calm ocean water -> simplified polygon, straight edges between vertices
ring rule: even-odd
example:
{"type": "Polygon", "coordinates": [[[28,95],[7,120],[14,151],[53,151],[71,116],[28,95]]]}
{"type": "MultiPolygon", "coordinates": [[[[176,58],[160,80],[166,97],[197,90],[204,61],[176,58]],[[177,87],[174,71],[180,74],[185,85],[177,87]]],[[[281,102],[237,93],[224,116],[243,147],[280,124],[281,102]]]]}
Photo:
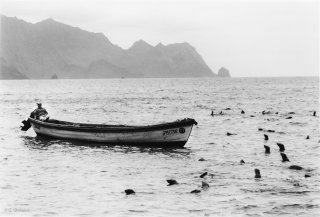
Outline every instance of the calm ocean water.
{"type": "Polygon", "coordinates": [[[50,80],[0,81],[1,112],[0,117],[0,215],[29,216],[207,216],[314,216],[320,213],[320,202],[319,161],[320,157],[319,108],[319,78],[234,78],[232,79],[136,79],[102,80],[50,80]],[[172,150],[119,146],[90,147],[74,142],[59,140],[48,140],[37,138],[33,130],[22,132],[19,128],[20,122],[27,117],[36,106],[35,101],[40,99],[52,118],[79,122],[138,125],[151,124],[185,118],[194,118],[199,124],[194,128],[185,148],[172,150]],[[289,162],[283,163],[276,142],[284,143],[289,162]],[[195,189],[201,189],[201,180],[206,181],[211,186],[208,190],[196,195],[189,192],[195,189]],[[176,179],[180,185],[167,186],[166,179],[176,179]],[[136,195],[126,196],[123,191],[128,188],[136,190],[136,195]],[[301,165],[305,170],[299,171],[287,169],[291,165],[301,165]],[[254,168],[260,169],[262,178],[258,180],[254,178],[254,168]],[[264,145],[269,145],[272,151],[268,156],[264,153],[264,145]],[[212,109],[216,114],[223,110],[224,115],[210,116],[212,109]],[[269,134],[269,141],[264,142],[263,133],[269,134]],[[198,177],[204,172],[210,173],[204,179],[198,177]],[[262,128],[276,132],[261,132],[257,128],[262,128]],[[271,114],[261,115],[262,110],[271,111],[271,114]],[[243,166],[239,163],[242,158],[246,162],[243,166]],[[226,136],[227,132],[237,134],[232,136],[226,136]],[[317,111],[317,116],[313,117],[313,111],[317,111]],[[207,161],[198,161],[201,157],[207,161]],[[305,178],[305,173],[312,177],[305,178]],[[289,115],[293,119],[286,119],[289,115]]]}

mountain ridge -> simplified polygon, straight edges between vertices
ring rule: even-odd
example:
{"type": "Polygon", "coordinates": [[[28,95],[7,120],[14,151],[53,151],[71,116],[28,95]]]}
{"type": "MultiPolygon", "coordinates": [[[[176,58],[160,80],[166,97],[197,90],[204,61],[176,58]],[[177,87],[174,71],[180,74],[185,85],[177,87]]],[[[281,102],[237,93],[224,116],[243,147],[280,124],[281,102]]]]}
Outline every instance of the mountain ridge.
{"type": "Polygon", "coordinates": [[[8,17],[1,15],[1,58],[6,62],[6,66],[30,79],[47,79],[55,75],[60,78],[115,78],[132,77],[136,78],[151,77],[217,77],[207,65],[201,56],[197,53],[196,49],[186,42],[173,44],[164,45],[160,43],[154,47],[143,40],[137,40],[129,49],[124,49],[114,44],[102,33],[94,33],[56,21],[51,18],[32,24],[20,19],[8,17]]]}

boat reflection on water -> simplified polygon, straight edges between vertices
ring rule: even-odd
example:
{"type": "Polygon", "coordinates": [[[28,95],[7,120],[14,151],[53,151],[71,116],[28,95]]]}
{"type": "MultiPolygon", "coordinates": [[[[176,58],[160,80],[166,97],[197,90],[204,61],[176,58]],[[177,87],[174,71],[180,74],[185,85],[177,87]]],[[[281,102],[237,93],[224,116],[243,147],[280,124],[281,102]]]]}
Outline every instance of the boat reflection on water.
{"type": "Polygon", "coordinates": [[[27,147],[31,149],[45,150],[54,149],[70,149],[70,148],[78,150],[91,149],[97,149],[106,150],[114,152],[131,153],[141,153],[158,154],[162,154],[173,157],[176,156],[181,156],[188,157],[192,152],[190,148],[182,147],[177,148],[151,147],[147,145],[128,144],[124,145],[110,144],[92,143],[84,141],[79,140],[65,139],[55,139],[49,138],[45,136],[37,135],[36,137],[24,136],[24,142],[27,147]]]}

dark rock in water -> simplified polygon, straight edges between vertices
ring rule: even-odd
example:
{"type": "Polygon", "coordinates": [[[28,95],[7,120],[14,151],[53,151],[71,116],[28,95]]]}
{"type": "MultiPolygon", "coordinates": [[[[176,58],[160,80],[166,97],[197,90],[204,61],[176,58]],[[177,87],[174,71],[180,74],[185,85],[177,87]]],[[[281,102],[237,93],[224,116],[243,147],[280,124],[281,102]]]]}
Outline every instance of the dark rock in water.
{"type": "Polygon", "coordinates": [[[245,114],[245,113],[242,109],[241,114],[245,114]]]}
{"type": "Polygon", "coordinates": [[[136,194],[135,193],[135,191],[131,189],[126,189],[125,191],[126,195],[136,194]]]}
{"type": "Polygon", "coordinates": [[[214,116],[214,112],[212,110],[211,115],[212,116],[214,116]]]}
{"type": "Polygon", "coordinates": [[[313,116],[316,116],[316,111],[314,111],[313,114],[313,116]]]}
{"type": "Polygon", "coordinates": [[[167,187],[168,186],[175,185],[179,183],[175,180],[171,179],[170,180],[166,180],[168,183],[167,187]]]}
{"type": "Polygon", "coordinates": [[[286,155],[287,154],[281,153],[280,153],[282,158],[282,162],[289,162],[289,160],[286,155]]]}
{"type": "Polygon", "coordinates": [[[311,175],[307,174],[305,174],[305,178],[311,177],[311,175]]]}
{"type": "Polygon", "coordinates": [[[278,114],[278,112],[274,113],[277,114],[278,114]]]}
{"type": "Polygon", "coordinates": [[[51,79],[58,79],[58,76],[55,74],[51,76],[51,79]]]}
{"type": "Polygon", "coordinates": [[[254,115],[250,115],[250,117],[256,117],[254,115]]]}
{"type": "Polygon", "coordinates": [[[260,170],[259,169],[255,169],[255,178],[261,178],[260,170]]]}
{"type": "Polygon", "coordinates": [[[202,188],[203,190],[207,190],[209,188],[209,184],[205,182],[202,181],[202,188]]]}
{"type": "Polygon", "coordinates": [[[284,118],[286,119],[292,119],[292,117],[290,116],[288,117],[284,118]]]}
{"type": "Polygon", "coordinates": [[[309,135],[307,135],[306,139],[310,139],[309,135]]]}
{"type": "Polygon", "coordinates": [[[281,143],[275,143],[278,145],[279,149],[280,152],[284,152],[285,150],[285,148],[283,144],[281,143]]]}
{"type": "Polygon", "coordinates": [[[267,132],[274,133],[276,131],[274,130],[267,130],[267,132]]]}
{"type": "Polygon", "coordinates": [[[295,112],[290,112],[287,114],[295,114],[295,112]]]}
{"type": "Polygon", "coordinates": [[[258,131],[263,131],[265,129],[261,128],[258,128],[258,131]]]}
{"type": "Polygon", "coordinates": [[[225,108],[224,110],[231,110],[231,108],[227,107],[229,108],[225,108]]]}
{"type": "Polygon", "coordinates": [[[224,67],[221,67],[218,71],[218,77],[225,77],[230,78],[231,76],[229,70],[224,67]]]}
{"type": "Polygon", "coordinates": [[[292,165],[288,168],[294,170],[301,170],[304,169],[300,166],[296,165],[292,165]]]}
{"type": "Polygon", "coordinates": [[[207,161],[203,158],[201,158],[197,161],[207,161]]]}
{"type": "Polygon", "coordinates": [[[238,135],[236,134],[227,132],[226,135],[229,136],[234,135],[238,135]]]}
{"type": "Polygon", "coordinates": [[[269,139],[268,135],[264,134],[264,138],[265,140],[269,140],[269,139]]]}
{"type": "Polygon", "coordinates": [[[202,174],[201,173],[200,178],[204,178],[208,173],[206,172],[202,174]]]}
{"type": "Polygon", "coordinates": [[[192,191],[189,193],[196,194],[201,192],[201,190],[200,190],[196,189],[192,191]]]}
{"type": "Polygon", "coordinates": [[[223,115],[223,112],[221,110],[219,114],[222,115],[223,115]]]}
{"type": "Polygon", "coordinates": [[[242,160],[241,159],[240,164],[245,164],[245,162],[246,161],[242,160]]]}
{"type": "Polygon", "coordinates": [[[270,154],[270,147],[265,145],[264,144],[265,152],[266,154],[270,154]]]}

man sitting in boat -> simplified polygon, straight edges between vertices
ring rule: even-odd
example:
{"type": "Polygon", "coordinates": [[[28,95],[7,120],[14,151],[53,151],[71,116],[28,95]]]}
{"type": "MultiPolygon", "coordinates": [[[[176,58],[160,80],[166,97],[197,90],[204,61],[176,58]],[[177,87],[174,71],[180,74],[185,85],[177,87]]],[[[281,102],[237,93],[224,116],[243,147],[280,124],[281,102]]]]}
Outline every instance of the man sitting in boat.
{"type": "Polygon", "coordinates": [[[48,120],[49,118],[48,113],[45,108],[42,107],[42,103],[38,102],[40,103],[37,103],[38,108],[33,111],[30,115],[30,117],[36,119],[44,121],[44,120],[48,120]]]}

